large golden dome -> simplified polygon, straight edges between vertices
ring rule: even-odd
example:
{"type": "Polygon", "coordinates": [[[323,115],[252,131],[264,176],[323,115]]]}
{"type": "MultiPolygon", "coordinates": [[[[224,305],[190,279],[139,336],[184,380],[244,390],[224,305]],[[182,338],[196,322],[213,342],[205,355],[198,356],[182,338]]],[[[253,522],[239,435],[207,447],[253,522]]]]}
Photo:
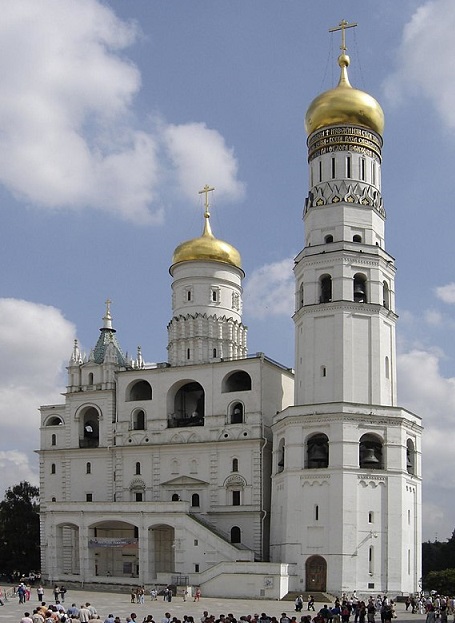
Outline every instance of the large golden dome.
{"type": "Polygon", "coordinates": [[[218,239],[212,233],[209,221],[210,214],[206,211],[204,215],[205,219],[205,224],[202,236],[183,242],[175,249],[172,260],[172,265],[187,261],[214,261],[229,264],[241,269],[241,257],[239,252],[233,246],[226,242],[218,239]]]}
{"type": "Polygon", "coordinates": [[[342,53],[337,60],[341,70],[341,74],[338,86],[321,94],[314,99],[308,108],[305,118],[305,126],[308,135],[324,127],[335,125],[351,124],[369,129],[382,136],[384,128],[384,114],[380,105],[372,96],[365,92],[352,87],[348,78],[347,71],[350,61],[348,54],[342,53]]]}

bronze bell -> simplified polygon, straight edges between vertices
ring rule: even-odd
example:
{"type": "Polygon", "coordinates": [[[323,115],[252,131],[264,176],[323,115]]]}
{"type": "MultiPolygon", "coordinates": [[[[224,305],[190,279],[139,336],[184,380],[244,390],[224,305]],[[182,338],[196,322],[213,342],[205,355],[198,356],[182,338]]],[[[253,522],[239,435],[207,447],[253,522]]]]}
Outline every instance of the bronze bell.
{"type": "Polygon", "coordinates": [[[362,462],[364,464],[369,464],[376,465],[380,463],[380,462],[376,455],[375,456],[375,452],[374,448],[370,447],[370,448],[366,447],[368,448],[365,448],[363,457],[362,462]]]}
{"type": "Polygon", "coordinates": [[[357,281],[354,286],[354,301],[359,302],[365,302],[365,291],[364,286],[361,282],[357,281]]]}

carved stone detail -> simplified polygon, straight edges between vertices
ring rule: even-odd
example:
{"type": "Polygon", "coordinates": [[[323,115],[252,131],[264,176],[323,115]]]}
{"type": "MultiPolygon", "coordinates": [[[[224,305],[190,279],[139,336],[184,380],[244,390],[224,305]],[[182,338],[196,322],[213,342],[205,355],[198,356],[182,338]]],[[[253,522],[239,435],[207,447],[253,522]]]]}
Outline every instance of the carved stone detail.
{"type": "Polygon", "coordinates": [[[313,187],[309,192],[308,196],[305,201],[305,213],[311,208],[342,202],[372,207],[376,211],[385,219],[386,213],[383,204],[382,194],[372,185],[361,182],[354,182],[349,184],[344,181],[339,182],[324,182],[313,187]]]}

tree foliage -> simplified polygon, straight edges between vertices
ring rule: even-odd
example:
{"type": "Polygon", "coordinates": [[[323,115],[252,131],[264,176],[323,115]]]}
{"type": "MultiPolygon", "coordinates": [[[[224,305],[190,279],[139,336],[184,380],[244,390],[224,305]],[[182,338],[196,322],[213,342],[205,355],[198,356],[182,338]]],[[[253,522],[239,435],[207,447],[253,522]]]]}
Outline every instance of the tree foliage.
{"type": "Polygon", "coordinates": [[[450,539],[445,542],[441,542],[437,541],[433,542],[425,542],[422,546],[422,573],[424,580],[431,571],[440,571],[455,568],[455,529],[450,539]]]}
{"type": "Polygon", "coordinates": [[[40,557],[39,502],[39,489],[25,481],[8,489],[3,500],[0,504],[0,549],[1,573],[10,574],[18,573],[27,575],[30,570],[40,570],[40,557]]]}
{"type": "Polygon", "coordinates": [[[424,586],[425,590],[435,591],[440,595],[451,595],[455,594],[455,567],[438,571],[430,571],[425,578],[424,586]]]}

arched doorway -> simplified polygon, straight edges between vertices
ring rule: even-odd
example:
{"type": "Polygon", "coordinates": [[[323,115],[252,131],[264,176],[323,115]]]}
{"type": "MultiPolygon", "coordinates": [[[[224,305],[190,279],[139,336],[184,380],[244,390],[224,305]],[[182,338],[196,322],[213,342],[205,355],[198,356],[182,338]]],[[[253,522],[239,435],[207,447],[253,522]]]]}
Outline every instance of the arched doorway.
{"type": "Polygon", "coordinates": [[[306,564],[306,592],[322,592],[326,591],[327,577],[327,564],[325,559],[320,556],[315,555],[307,559],[306,564]]]}

